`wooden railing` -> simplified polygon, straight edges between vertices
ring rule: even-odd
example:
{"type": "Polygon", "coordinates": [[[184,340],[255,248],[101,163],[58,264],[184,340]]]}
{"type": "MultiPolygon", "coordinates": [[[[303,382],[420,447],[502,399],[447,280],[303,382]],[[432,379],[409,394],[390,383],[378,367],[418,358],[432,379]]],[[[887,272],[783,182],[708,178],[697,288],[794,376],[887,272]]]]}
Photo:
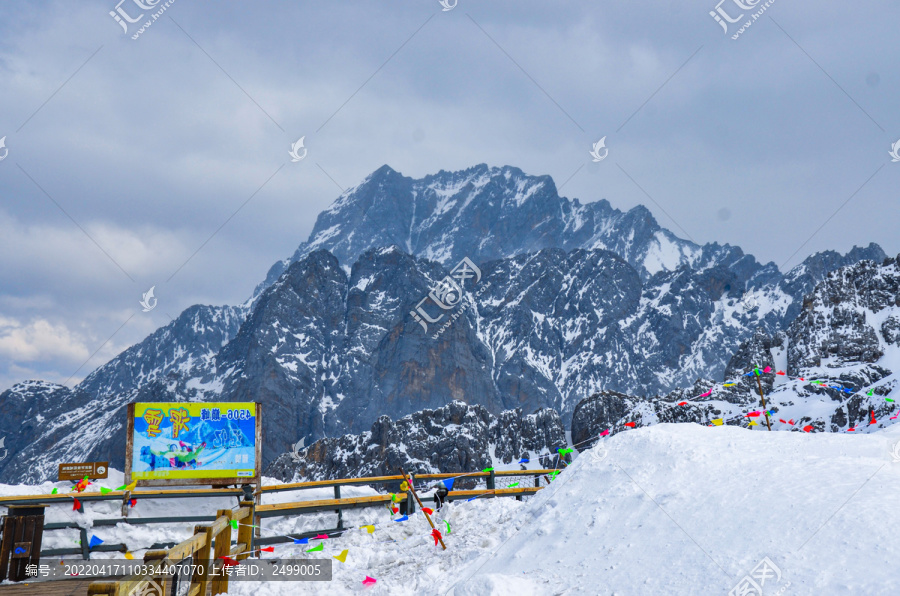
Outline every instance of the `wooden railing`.
{"type": "MultiPolygon", "coordinates": [[[[399,484],[404,477],[397,475],[289,483],[264,486],[255,490],[256,495],[328,487],[334,487],[334,499],[320,499],[254,506],[250,524],[259,526],[261,518],[329,511],[337,512],[337,527],[297,534],[294,538],[311,537],[323,531],[332,533],[344,531],[342,510],[364,507],[383,507],[390,498],[387,494],[342,499],[340,488],[344,486],[399,484]]],[[[0,497],[0,507],[11,505],[59,505],[71,503],[74,496],[81,502],[122,500],[123,504],[132,498],[144,500],[183,498],[238,497],[241,503],[252,502],[255,495],[251,486],[240,488],[212,488],[143,490],[132,492],[122,491],[32,495],[0,497]]],[[[549,469],[478,472],[461,475],[468,479],[484,479],[487,488],[483,490],[453,490],[448,496],[448,500],[481,496],[487,498],[511,496],[520,499],[539,490],[541,478],[558,471],[549,469]],[[496,488],[497,480],[516,476],[533,476],[535,487],[496,488]]],[[[72,548],[43,549],[41,556],[81,555],[86,560],[95,552],[125,552],[129,550],[128,545],[106,543],[90,547],[87,538],[87,529],[74,522],[46,522],[44,531],[75,529],[80,530],[81,546],[72,548]]],[[[129,507],[123,507],[121,518],[94,519],[93,527],[127,524],[147,524],[212,522],[212,526],[195,526],[217,529],[225,509],[214,515],[147,517],[128,517],[129,507]]],[[[262,546],[289,541],[289,537],[253,537],[248,528],[244,533],[249,539],[238,539],[249,550],[262,546]]],[[[417,474],[414,481],[435,481],[461,477],[459,473],[417,474]]],[[[157,555],[173,545],[168,544],[148,545],[157,555]]],[[[415,510],[411,501],[407,506],[410,513],[415,510]]],[[[233,515],[247,516],[238,509],[233,515]]],[[[177,549],[191,540],[171,548],[177,549]]],[[[135,550],[141,547],[131,545],[135,550]]]]}
{"type": "MultiPolygon", "coordinates": [[[[191,578],[188,596],[206,596],[209,587],[212,595],[228,591],[228,575],[221,572],[225,562],[224,557],[234,557],[237,561],[248,558],[253,539],[251,524],[244,522],[238,526],[237,544],[232,547],[232,521],[253,520],[255,504],[251,501],[242,501],[236,510],[225,509],[218,511],[216,520],[208,526],[196,526],[193,536],[168,550],[147,551],[143,562],[162,567],[179,564],[189,557],[196,563],[201,563],[205,573],[195,575],[191,578]]],[[[141,593],[154,583],[159,586],[161,594],[171,593],[171,576],[135,575],[121,579],[92,582],[88,589],[88,596],[124,596],[141,593]]]]}

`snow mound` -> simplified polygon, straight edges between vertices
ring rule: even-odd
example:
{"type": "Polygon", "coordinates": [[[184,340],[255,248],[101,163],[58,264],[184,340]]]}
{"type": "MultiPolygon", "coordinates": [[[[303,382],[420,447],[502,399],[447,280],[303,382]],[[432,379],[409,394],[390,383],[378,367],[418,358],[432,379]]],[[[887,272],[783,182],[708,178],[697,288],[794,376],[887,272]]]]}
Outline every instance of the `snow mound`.
{"type": "MultiPolygon", "coordinates": [[[[367,511],[365,516],[382,521],[372,534],[359,529],[327,542],[326,556],[350,549],[346,565],[334,561],[334,580],[326,586],[318,583],[233,583],[229,594],[348,594],[361,592],[365,574],[379,581],[365,590],[372,594],[451,594],[458,596],[549,594],[726,594],[748,578],[760,583],[764,594],[900,594],[900,576],[893,570],[900,555],[900,528],[891,507],[900,489],[900,427],[860,436],[823,433],[758,432],[736,427],[706,427],[689,424],[662,424],[618,434],[584,453],[547,488],[524,503],[509,498],[452,503],[437,515],[452,524],[445,552],[434,546],[427,523],[420,512],[404,523],[387,522],[387,512],[367,511]],[[761,580],[759,563],[767,558],[768,572],[761,580]]],[[[278,557],[289,556],[289,546],[275,551],[278,557]]]]}

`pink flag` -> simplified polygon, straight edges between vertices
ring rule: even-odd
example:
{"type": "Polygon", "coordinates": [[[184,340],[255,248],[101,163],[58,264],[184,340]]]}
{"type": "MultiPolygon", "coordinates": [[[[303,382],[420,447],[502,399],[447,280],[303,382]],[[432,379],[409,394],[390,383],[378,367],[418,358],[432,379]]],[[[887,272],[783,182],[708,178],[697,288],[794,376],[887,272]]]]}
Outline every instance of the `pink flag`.
{"type": "Polygon", "coordinates": [[[765,373],[771,373],[772,369],[770,366],[766,366],[763,370],[762,372],[765,373]]]}
{"type": "Polygon", "coordinates": [[[702,397],[706,397],[711,395],[712,391],[713,390],[711,390],[699,396],[702,397]]]}
{"type": "Polygon", "coordinates": [[[324,534],[317,534],[315,537],[315,539],[328,539],[328,535],[324,534]]]}
{"type": "Polygon", "coordinates": [[[375,584],[377,580],[368,576],[366,576],[364,580],[362,582],[363,585],[371,585],[375,584]]]}
{"type": "Polygon", "coordinates": [[[600,437],[609,435],[610,431],[608,428],[601,433],[600,432],[600,437]]]}

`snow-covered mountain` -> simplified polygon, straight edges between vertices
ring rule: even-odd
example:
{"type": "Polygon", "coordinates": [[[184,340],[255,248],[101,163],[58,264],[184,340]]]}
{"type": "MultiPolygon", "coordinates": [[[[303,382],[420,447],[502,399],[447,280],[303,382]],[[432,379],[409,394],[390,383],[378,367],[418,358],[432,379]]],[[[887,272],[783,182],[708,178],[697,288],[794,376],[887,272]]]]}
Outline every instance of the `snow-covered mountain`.
{"type": "Polygon", "coordinates": [[[0,395],[0,405],[12,414],[0,420],[10,457],[0,463],[0,479],[47,478],[58,461],[84,459],[123,460],[124,405],[132,401],[218,400],[263,402],[266,466],[299,440],[366,432],[384,413],[397,418],[459,400],[484,406],[493,416],[516,407],[527,413],[546,406],[556,409],[567,427],[576,404],[599,389],[638,395],[660,394],[724,372],[733,354],[760,326],[770,335],[788,326],[803,308],[803,299],[828,272],[867,259],[880,264],[885,255],[875,244],[841,255],[831,252],[816,254],[783,276],[773,264],[762,265],[736,247],[692,244],[659,227],[644,207],[621,213],[604,201],[585,205],[558,196],[550,178],[527,176],[517,169],[479,167],[412,180],[384,166],[322,213],[311,235],[293,257],[275,265],[253,299],[239,307],[192,306],[172,322],[95,371],[73,389],[41,382],[21,383],[0,395]],[[430,315],[452,323],[437,337],[440,326],[430,324],[426,334],[416,308],[465,256],[481,273],[466,280],[461,303],[444,312],[429,302],[430,315]]]}
{"type": "MultiPolygon", "coordinates": [[[[700,270],[715,263],[735,263],[745,258],[740,248],[712,243],[702,247],[678,237],[659,225],[647,208],[640,205],[626,212],[613,208],[606,199],[585,204],[559,196],[554,181],[548,176],[529,176],[511,165],[499,168],[481,164],[459,172],[442,171],[417,180],[403,176],[385,164],[357,186],[344,192],[331,207],[320,214],[308,240],[289,258],[275,264],[257,291],[270,285],[293,263],[316,250],[326,249],[347,268],[365,252],[373,248],[396,245],[409,254],[451,266],[467,256],[477,264],[549,248],[610,250],[623,258],[645,279],[661,271],[673,271],[685,264],[700,270]]],[[[746,257],[745,267],[755,261],[746,257]]]]}
{"type": "Polygon", "coordinates": [[[624,429],[626,421],[642,426],[665,422],[695,422],[708,425],[712,419],[722,419],[726,425],[748,426],[755,421],[762,428],[762,418],[746,417],[747,412],[763,410],[755,379],[742,376],[747,369],[771,367],[772,373],[761,375],[762,385],[774,430],[842,432],[868,433],[896,424],[900,399],[900,256],[878,264],[867,260],[834,271],[803,300],[801,313],[786,330],[771,337],[761,328],[735,352],[722,378],[729,386],[701,378],[690,388],[678,389],[661,398],[636,397],[608,391],[598,393],[576,405],[571,429],[573,442],[586,441],[608,428],[613,434],[624,429]]]}
{"type": "Polygon", "coordinates": [[[465,472],[480,470],[499,464],[516,464],[522,457],[534,462],[533,467],[549,467],[553,466],[552,454],[567,446],[565,430],[557,412],[551,408],[544,408],[525,416],[520,409],[503,411],[499,416],[493,416],[483,406],[454,401],[441,408],[417,412],[393,422],[387,414],[376,420],[371,429],[363,434],[321,439],[305,449],[284,454],[269,466],[264,474],[289,482],[296,478],[321,479],[394,475],[399,466],[416,473],[465,472]]]}

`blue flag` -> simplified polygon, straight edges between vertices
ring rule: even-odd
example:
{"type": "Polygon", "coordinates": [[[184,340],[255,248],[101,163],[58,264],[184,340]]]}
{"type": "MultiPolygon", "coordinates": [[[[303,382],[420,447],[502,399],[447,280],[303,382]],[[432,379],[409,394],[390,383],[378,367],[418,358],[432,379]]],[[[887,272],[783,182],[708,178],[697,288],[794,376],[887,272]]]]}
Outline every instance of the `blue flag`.
{"type": "Polygon", "coordinates": [[[308,538],[296,539],[295,537],[294,542],[294,544],[309,544],[309,540],[308,538]]]}
{"type": "Polygon", "coordinates": [[[443,483],[448,491],[453,489],[452,488],[455,480],[455,478],[451,478],[443,481],[443,483]]]}
{"type": "Polygon", "coordinates": [[[407,515],[405,515],[401,517],[392,521],[396,522],[401,522],[406,521],[409,519],[407,515]]]}
{"type": "Polygon", "coordinates": [[[89,543],[89,547],[92,548],[97,546],[103,543],[104,541],[96,536],[92,536],[89,543]]]}
{"type": "Polygon", "coordinates": [[[521,458],[518,463],[522,464],[529,463],[529,459],[527,458],[521,458]]]}
{"type": "Polygon", "coordinates": [[[467,503],[469,501],[472,501],[478,498],[477,496],[475,497],[474,497],[467,499],[467,503]]]}

